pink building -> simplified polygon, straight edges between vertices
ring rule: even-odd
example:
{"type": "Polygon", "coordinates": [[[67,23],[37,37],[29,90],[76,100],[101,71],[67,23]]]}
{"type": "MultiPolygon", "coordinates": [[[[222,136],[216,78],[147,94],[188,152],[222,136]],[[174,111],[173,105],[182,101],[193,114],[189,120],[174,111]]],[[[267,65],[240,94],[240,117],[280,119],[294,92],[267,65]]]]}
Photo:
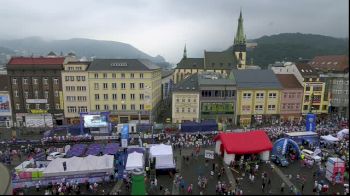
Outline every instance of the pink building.
{"type": "Polygon", "coordinates": [[[280,114],[281,120],[286,121],[286,120],[293,121],[299,121],[302,117],[302,107],[303,91],[303,87],[299,82],[296,77],[292,74],[276,74],[277,77],[281,84],[283,88],[281,92],[280,110],[280,114]]]}

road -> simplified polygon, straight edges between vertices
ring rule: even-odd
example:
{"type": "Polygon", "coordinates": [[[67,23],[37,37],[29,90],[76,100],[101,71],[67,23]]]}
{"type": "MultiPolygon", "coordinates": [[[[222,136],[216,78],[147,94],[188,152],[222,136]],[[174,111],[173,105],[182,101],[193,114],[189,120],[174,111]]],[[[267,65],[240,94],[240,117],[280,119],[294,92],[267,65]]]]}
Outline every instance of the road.
{"type": "Polygon", "coordinates": [[[1,162],[0,164],[0,195],[12,195],[11,184],[11,178],[9,174],[9,172],[6,166],[4,166],[1,162]]]}

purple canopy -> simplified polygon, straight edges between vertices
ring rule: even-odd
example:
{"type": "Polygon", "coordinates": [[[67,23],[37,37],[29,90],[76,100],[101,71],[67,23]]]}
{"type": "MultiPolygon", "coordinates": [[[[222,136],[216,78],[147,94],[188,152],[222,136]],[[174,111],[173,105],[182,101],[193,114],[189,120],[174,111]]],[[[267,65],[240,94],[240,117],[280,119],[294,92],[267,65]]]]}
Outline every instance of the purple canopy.
{"type": "Polygon", "coordinates": [[[87,147],[87,145],[85,144],[75,144],[67,153],[67,157],[80,156],[82,156],[84,153],[87,147]]]}
{"type": "Polygon", "coordinates": [[[112,155],[117,154],[119,148],[119,144],[115,143],[108,143],[105,147],[103,151],[103,154],[110,154],[112,155]]]}
{"type": "Polygon", "coordinates": [[[103,145],[101,144],[91,144],[88,148],[85,154],[88,155],[97,155],[101,152],[102,152],[103,149],[103,145]]]}

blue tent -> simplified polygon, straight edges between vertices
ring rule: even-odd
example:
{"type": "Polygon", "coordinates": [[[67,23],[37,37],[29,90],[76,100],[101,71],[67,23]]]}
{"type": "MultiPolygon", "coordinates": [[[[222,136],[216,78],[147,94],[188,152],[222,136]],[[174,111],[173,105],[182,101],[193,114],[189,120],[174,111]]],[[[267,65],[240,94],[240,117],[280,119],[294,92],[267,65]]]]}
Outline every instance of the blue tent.
{"type": "Polygon", "coordinates": [[[286,138],[283,138],[276,140],[273,146],[272,153],[272,154],[276,155],[280,155],[284,156],[287,152],[288,145],[289,146],[290,146],[295,150],[296,154],[297,157],[300,158],[300,154],[301,155],[299,147],[297,143],[291,139],[286,138]]]}

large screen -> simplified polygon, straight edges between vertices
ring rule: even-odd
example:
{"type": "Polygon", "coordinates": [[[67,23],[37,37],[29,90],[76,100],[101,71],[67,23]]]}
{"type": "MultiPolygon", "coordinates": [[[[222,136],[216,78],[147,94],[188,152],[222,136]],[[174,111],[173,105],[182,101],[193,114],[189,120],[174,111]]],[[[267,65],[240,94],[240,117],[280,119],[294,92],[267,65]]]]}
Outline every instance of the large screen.
{"type": "Polygon", "coordinates": [[[85,115],[83,116],[84,122],[84,127],[107,127],[108,125],[108,123],[107,116],[105,115],[100,114],[102,115],[85,115]]]}

